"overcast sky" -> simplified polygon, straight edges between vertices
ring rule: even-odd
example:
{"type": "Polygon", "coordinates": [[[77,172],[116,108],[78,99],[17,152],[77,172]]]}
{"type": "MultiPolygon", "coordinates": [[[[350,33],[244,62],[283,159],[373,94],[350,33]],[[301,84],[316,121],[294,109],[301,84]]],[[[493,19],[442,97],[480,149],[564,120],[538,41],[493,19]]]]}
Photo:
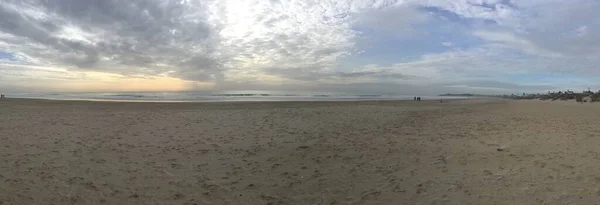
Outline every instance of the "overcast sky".
{"type": "Polygon", "coordinates": [[[403,94],[434,94],[450,92],[501,93],[544,91],[560,89],[600,89],[600,2],[590,0],[313,0],[39,0],[3,0],[0,6],[0,92],[92,91],[257,90],[277,90],[339,92],[389,92],[403,94]]]}

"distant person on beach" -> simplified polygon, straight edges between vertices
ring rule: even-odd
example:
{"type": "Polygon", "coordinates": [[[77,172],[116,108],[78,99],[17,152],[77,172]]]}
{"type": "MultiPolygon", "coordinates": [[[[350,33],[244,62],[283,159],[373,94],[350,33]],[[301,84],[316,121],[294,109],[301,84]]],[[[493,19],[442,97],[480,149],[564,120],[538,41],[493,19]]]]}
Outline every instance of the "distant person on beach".
{"type": "Polygon", "coordinates": [[[417,97],[414,97],[414,101],[418,100],[417,99],[417,97]]]}
{"type": "Polygon", "coordinates": [[[0,99],[4,99],[5,97],[5,95],[3,93],[1,96],[0,94],[0,99]]]}
{"type": "Polygon", "coordinates": [[[421,97],[417,97],[417,101],[421,102],[419,101],[421,101],[421,97]]]}

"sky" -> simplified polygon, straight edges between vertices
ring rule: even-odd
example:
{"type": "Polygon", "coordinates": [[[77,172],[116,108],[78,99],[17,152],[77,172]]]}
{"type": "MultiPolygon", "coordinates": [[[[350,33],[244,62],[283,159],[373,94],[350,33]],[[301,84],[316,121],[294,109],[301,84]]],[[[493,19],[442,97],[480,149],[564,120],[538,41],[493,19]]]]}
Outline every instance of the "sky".
{"type": "Polygon", "coordinates": [[[460,93],[501,94],[571,89],[575,90],[600,89],[600,8],[600,1],[592,0],[217,0],[3,0],[0,6],[0,92],[61,92],[154,91],[199,91],[260,90],[416,94],[460,93]]]}

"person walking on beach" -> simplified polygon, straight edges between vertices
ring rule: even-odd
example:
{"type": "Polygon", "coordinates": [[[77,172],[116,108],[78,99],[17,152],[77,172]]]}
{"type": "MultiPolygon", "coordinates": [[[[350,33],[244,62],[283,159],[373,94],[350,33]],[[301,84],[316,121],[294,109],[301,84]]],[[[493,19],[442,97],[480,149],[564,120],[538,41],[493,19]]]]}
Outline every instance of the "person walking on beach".
{"type": "Polygon", "coordinates": [[[417,101],[420,102],[421,101],[421,97],[417,97],[417,101]]]}
{"type": "Polygon", "coordinates": [[[417,99],[417,97],[414,97],[414,101],[418,100],[417,99]]]}

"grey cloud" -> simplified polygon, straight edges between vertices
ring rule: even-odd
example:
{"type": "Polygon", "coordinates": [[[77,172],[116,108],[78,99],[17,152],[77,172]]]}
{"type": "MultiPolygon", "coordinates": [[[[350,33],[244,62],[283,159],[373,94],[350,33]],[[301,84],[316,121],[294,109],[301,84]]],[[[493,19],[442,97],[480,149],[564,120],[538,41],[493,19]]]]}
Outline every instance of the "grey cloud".
{"type": "Polygon", "coordinates": [[[468,81],[458,82],[452,83],[448,83],[438,84],[441,86],[450,87],[459,85],[460,86],[465,86],[474,88],[491,89],[498,89],[510,91],[523,91],[521,92],[530,91],[537,92],[557,89],[558,87],[550,85],[524,85],[504,82],[492,80],[472,80],[468,81]]]}
{"type": "Polygon", "coordinates": [[[546,92],[544,91],[560,89],[552,86],[536,85],[524,85],[505,83],[494,81],[482,82],[466,82],[466,84],[439,84],[417,85],[405,83],[387,83],[383,82],[373,83],[353,83],[349,84],[321,83],[299,84],[283,84],[275,87],[269,84],[253,83],[239,83],[229,82],[221,84],[216,89],[225,91],[238,89],[241,87],[251,90],[280,91],[293,91],[304,92],[308,91],[315,92],[327,92],[338,93],[391,94],[433,96],[448,93],[462,93],[485,94],[507,94],[525,92],[546,92]]]}
{"type": "Polygon", "coordinates": [[[220,82],[227,81],[229,70],[258,69],[276,66],[298,68],[293,70],[267,71],[286,78],[313,80],[333,78],[351,78],[355,76],[386,78],[401,78],[406,76],[393,73],[324,73],[321,71],[334,67],[340,58],[352,53],[354,32],[350,29],[349,18],[352,14],[371,7],[381,9],[395,5],[397,0],[382,4],[375,1],[319,2],[315,5],[295,2],[261,1],[236,2],[242,7],[246,4],[256,9],[251,16],[243,16],[249,25],[238,25],[237,13],[227,13],[235,9],[224,1],[134,0],[58,0],[33,1],[6,0],[0,6],[0,49],[8,52],[24,54],[30,63],[65,68],[72,70],[89,70],[121,74],[131,76],[167,74],[174,77],[190,80],[220,82]],[[252,29],[239,29],[250,25],[252,29]]]}
{"type": "Polygon", "coordinates": [[[319,80],[324,78],[324,73],[320,72],[316,69],[312,67],[305,67],[287,68],[273,67],[269,68],[262,69],[266,74],[278,76],[291,79],[303,81],[314,81],[319,80]]]}
{"type": "Polygon", "coordinates": [[[142,74],[153,75],[171,71],[178,77],[193,80],[207,80],[221,72],[217,57],[212,55],[218,39],[206,22],[206,16],[196,15],[196,19],[186,19],[185,15],[191,12],[202,12],[202,5],[191,6],[179,3],[182,1],[150,1],[142,0],[128,1],[106,0],[49,0],[47,1],[8,1],[0,5],[0,32],[12,35],[14,38],[0,40],[9,45],[9,51],[23,53],[41,62],[47,62],[72,69],[94,70],[119,73],[127,75],[134,74],[142,74]],[[70,37],[68,31],[61,36],[57,35],[69,28],[81,30],[89,42],[70,37]],[[180,74],[189,72],[193,69],[195,74],[190,76],[180,74]],[[29,12],[41,12],[42,16],[29,12]]]}
{"type": "Polygon", "coordinates": [[[527,33],[521,35],[525,38],[539,47],[568,56],[575,57],[580,56],[597,58],[600,54],[600,17],[597,11],[600,10],[600,2],[594,1],[583,1],[578,0],[568,2],[548,3],[535,8],[532,15],[539,16],[536,18],[528,19],[524,22],[527,33]],[[578,33],[577,29],[585,26],[586,33],[578,33]]]}
{"type": "Polygon", "coordinates": [[[376,75],[379,73],[377,72],[371,71],[368,71],[364,72],[340,72],[337,73],[336,72],[337,76],[350,78],[356,77],[360,77],[376,75]]]}
{"type": "Polygon", "coordinates": [[[524,57],[517,59],[507,55],[508,60],[501,64],[526,71],[532,72],[564,74],[586,76],[600,74],[598,61],[600,54],[600,17],[597,12],[600,8],[600,2],[585,0],[563,1],[552,1],[533,0],[529,1],[515,1],[515,7],[519,8],[520,13],[511,21],[516,23],[505,25],[482,26],[480,29],[488,33],[483,35],[477,31],[475,35],[491,44],[495,44],[521,52],[524,57]]]}
{"type": "Polygon", "coordinates": [[[79,77],[67,72],[61,71],[48,70],[31,68],[26,68],[26,66],[20,65],[10,65],[0,64],[0,76],[4,77],[8,80],[20,79],[23,80],[34,80],[38,79],[42,80],[46,79],[47,80],[75,80],[79,79],[79,77]]]}
{"type": "Polygon", "coordinates": [[[216,89],[225,91],[238,89],[242,87],[249,90],[282,91],[295,91],[304,92],[308,91],[313,92],[322,92],[345,93],[386,94],[410,94],[433,95],[441,94],[430,88],[425,86],[418,86],[407,84],[377,83],[364,83],[342,84],[311,83],[305,84],[282,84],[275,87],[269,84],[255,83],[244,83],[228,82],[219,85],[216,89]]]}
{"type": "Polygon", "coordinates": [[[389,69],[383,69],[371,71],[340,72],[322,71],[308,67],[310,68],[269,68],[265,69],[267,74],[274,75],[286,78],[303,81],[311,81],[334,80],[338,80],[342,79],[349,80],[354,80],[358,78],[373,78],[382,80],[385,79],[404,79],[415,78],[415,76],[406,75],[399,73],[394,72],[389,69]]]}
{"type": "Polygon", "coordinates": [[[423,31],[416,30],[413,26],[424,23],[431,20],[430,16],[423,12],[419,11],[417,6],[413,5],[404,5],[404,6],[381,8],[383,9],[373,10],[363,13],[357,14],[353,26],[359,29],[373,29],[385,32],[387,35],[391,35],[399,37],[407,37],[416,35],[423,31]]]}
{"type": "Polygon", "coordinates": [[[366,77],[372,77],[384,79],[401,79],[414,78],[415,76],[406,75],[398,73],[395,73],[389,70],[379,70],[377,71],[369,71],[349,72],[339,72],[334,74],[333,76],[345,78],[366,77]]]}

